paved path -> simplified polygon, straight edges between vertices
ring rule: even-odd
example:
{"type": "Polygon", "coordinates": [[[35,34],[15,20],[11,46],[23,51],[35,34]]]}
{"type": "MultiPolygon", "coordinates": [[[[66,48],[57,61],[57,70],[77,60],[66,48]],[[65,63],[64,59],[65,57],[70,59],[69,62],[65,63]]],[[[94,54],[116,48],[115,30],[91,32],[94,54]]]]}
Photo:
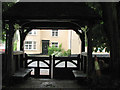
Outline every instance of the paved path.
{"type": "Polygon", "coordinates": [[[32,78],[28,78],[27,80],[22,83],[13,85],[12,88],[62,88],[59,90],[66,88],[74,90],[82,90],[82,88],[87,88],[87,87],[79,85],[76,80],[64,80],[50,79],[40,79],[32,78]]]}

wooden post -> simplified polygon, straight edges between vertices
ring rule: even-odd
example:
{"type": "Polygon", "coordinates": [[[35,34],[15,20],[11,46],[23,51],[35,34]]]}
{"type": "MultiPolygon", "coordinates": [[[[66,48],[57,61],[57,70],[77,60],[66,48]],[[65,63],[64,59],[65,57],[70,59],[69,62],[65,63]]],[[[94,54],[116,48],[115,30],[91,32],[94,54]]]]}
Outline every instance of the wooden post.
{"type": "Polygon", "coordinates": [[[82,32],[82,41],[81,39],[82,43],[82,47],[81,52],[85,52],[85,34],[86,33],[82,32]]]}
{"type": "MultiPolygon", "coordinates": [[[[118,17],[118,28],[120,29],[120,2],[119,3],[117,3],[117,17],[118,17]]],[[[119,30],[119,34],[120,34],[120,30],[119,30]]],[[[120,35],[119,36],[120,36],[120,35]]]]}
{"type": "Polygon", "coordinates": [[[25,68],[29,67],[28,66],[27,63],[28,57],[26,53],[25,54],[25,58],[24,56],[25,60],[24,58],[25,62],[25,68]]]}
{"type": "Polygon", "coordinates": [[[67,70],[67,60],[65,60],[65,67],[67,70]]]}
{"type": "Polygon", "coordinates": [[[55,73],[54,75],[55,71],[55,55],[53,55],[53,79],[54,77],[55,73]]]}
{"type": "Polygon", "coordinates": [[[87,64],[87,56],[83,56],[83,61],[84,69],[84,73],[86,73],[88,65],[87,64]]]}
{"type": "Polygon", "coordinates": [[[92,53],[92,27],[91,24],[87,33],[88,44],[88,48],[87,51],[88,49],[87,54],[87,62],[88,66],[87,67],[87,71],[88,75],[90,75],[92,71],[93,66],[92,53]]]}
{"type": "Polygon", "coordinates": [[[25,35],[24,30],[25,29],[21,28],[20,33],[20,50],[23,51],[24,51],[24,41],[26,36],[25,35]]]}
{"type": "Polygon", "coordinates": [[[8,37],[9,39],[8,34],[8,30],[6,30],[6,43],[5,48],[6,46],[5,51],[6,55],[8,52],[7,53],[8,49],[8,37]]]}
{"type": "Polygon", "coordinates": [[[80,57],[80,53],[77,57],[78,58],[77,61],[77,65],[79,71],[80,69],[80,61],[81,63],[80,59],[81,61],[80,57]]]}
{"type": "Polygon", "coordinates": [[[83,69],[83,55],[81,55],[81,72],[83,69]]]}
{"type": "Polygon", "coordinates": [[[20,50],[23,51],[23,32],[24,31],[20,30],[20,50]]]}
{"type": "Polygon", "coordinates": [[[37,67],[35,69],[35,76],[38,77],[40,76],[40,71],[39,60],[37,60],[37,67]]]}
{"type": "Polygon", "coordinates": [[[52,60],[51,62],[52,58],[50,54],[49,59],[49,74],[51,79],[51,74],[52,73],[51,70],[52,72],[51,68],[52,70],[51,66],[52,60]]]}
{"type": "Polygon", "coordinates": [[[8,49],[8,37],[9,39],[8,34],[8,30],[6,30],[6,41],[5,45],[6,43],[5,48],[5,58],[4,56],[6,63],[6,70],[8,73],[9,66],[9,62],[7,61],[8,49]]]}
{"type": "Polygon", "coordinates": [[[14,25],[13,27],[14,23],[10,21],[9,24],[8,38],[8,45],[7,58],[7,63],[8,61],[7,66],[8,67],[7,70],[8,74],[10,77],[12,73],[13,75],[12,65],[13,67],[13,41],[14,29],[14,25]]]}

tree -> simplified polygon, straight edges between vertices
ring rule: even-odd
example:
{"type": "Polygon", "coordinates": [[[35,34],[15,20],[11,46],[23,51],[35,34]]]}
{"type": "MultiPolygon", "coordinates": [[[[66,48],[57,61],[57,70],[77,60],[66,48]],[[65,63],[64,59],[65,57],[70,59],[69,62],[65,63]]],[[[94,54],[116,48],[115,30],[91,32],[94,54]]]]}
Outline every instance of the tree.
{"type": "MultiPolygon", "coordinates": [[[[101,20],[99,23],[94,25],[92,29],[92,37],[93,51],[97,52],[99,48],[100,53],[101,52],[103,51],[104,48],[106,52],[109,52],[110,50],[110,44],[108,38],[108,36],[106,32],[103,27],[104,27],[104,22],[105,21],[101,20]]],[[[103,18],[103,11],[100,3],[96,2],[86,2],[86,3],[88,6],[89,7],[95,11],[101,18],[103,18]]]]}
{"type": "Polygon", "coordinates": [[[93,31],[93,43],[94,41],[93,45],[95,44],[99,46],[100,48],[100,46],[105,47],[107,47],[108,50],[106,51],[110,50],[110,70],[111,76],[112,78],[116,78],[118,79],[120,75],[119,73],[120,73],[119,69],[120,69],[120,43],[119,38],[120,40],[120,32],[119,30],[120,28],[118,24],[120,23],[118,19],[120,16],[120,7],[117,8],[117,3],[119,7],[120,3],[119,5],[117,2],[105,2],[103,3],[96,3],[98,4],[91,3],[87,3],[89,7],[93,8],[96,12],[99,12],[99,9],[101,13],[99,13],[100,15],[103,19],[100,23],[94,26],[93,31]],[[95,35],[96,34],[98,35],[95,36],[94,33],[95,31],[95,35]],[[101,32],[102,33],[102,37],[100,34],[101,32]],[[103,42],[103,44],[99,43],[102,42],[103,42]],[[99,34],[97,34],[97,33],[99,33],[99,34]],[[94,39],[95,38],[95,41],[94,39]]]}
{"type": "MultiPolygon", "coordinates": [[[[101,3],[102,8],[103,12],[104,30],[105,29],[107,35],[110,42],[109,41],[110,45],[110,54],[111,58],[110,63],[110,70],[112,78],[118,78],[120,79],[119,75],[120,76],[119,72],[120,74],[120,59],[119,61],[120,57],[120,36],[118,23],[118,19],[116,5],[118,3],[113,2],[115,3],[112,2],[110,3],[101,3]]],[[[119,9],[120,11],[120,8],[119,9]]]]}

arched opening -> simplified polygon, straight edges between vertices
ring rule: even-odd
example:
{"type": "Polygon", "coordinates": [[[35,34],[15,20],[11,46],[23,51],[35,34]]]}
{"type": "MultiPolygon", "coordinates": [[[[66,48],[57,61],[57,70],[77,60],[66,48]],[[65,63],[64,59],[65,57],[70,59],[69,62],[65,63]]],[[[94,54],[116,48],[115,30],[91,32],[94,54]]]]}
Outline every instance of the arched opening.
{"type": "Polygon", "coordinates": [[[54,54],[48,51],[48,46],[50,49],[53,46],[57,47],[55,48],[60,48],[61,46],[61,50],[62,48],[64,53],[64,51],[68,51],[72,54],[70,55],[81,54],[81,42],[82,42],[79,36],[80,35],[77,35],[75,31],[71,29],[32,29],[26,36],[25,40],[24,41],[24,52],[28,54],[34,54],[43,55],[47,55],[54,54]],[[43,47],[46,45],[47,47],[43,47]],[[46,48],[46,52],[45,50],[46,48]]]}
{"type": "MultiPolygon", "coordinates": [[[[64,56],[71,57],[69,56],[77,57],[78,54],[81,54],[81,41],[79,36],[74,30],[70,29],[31,29],[33,30],[29,31],[25,38],[24,43],[24,53],[25,53],[30,56],[38,57],[52,55],[58,56],[60,57],[64,56]],[[46,44],[48,51],[47,49],[47,53],[45,53],[43,49],[46,48],[42,46],[45,46],[46,44]]],[[[43,74],[48,75],[50,71],[46,69],[40,69],[40,74],[43,75],[43,74]]],[[[68,62],[68,67],[77,67],[77,66],[73,64],[75,60],[72,62],[68,62]]],[[[39,64],[41,68],[42,67],[46,67],[45,63],[43,61],[42,64],[39,64]]],[[[59,65],[59,66],[64,68],[65,66],[64,65],[64,61],[63,63],[59,65]]],[[[36,63],[32,63],[36,65],[37,65],[37,61],[36,63]]],[[[74,63],[77,64],[77,63],[78,62],[74,63]]]]}

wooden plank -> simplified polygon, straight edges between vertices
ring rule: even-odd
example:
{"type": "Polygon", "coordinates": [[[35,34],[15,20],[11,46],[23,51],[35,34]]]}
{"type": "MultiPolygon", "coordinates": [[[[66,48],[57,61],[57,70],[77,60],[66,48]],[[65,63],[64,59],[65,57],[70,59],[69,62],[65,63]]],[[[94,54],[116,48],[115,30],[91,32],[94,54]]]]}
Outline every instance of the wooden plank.
{"type": "Polygon", "coordinates": [[[50,60],[50,57],[39,57],[31,56],[27,56],[28,59],[41,60],[50,60]]]}
{"type": "Polygon", "coordinates": [[[69,60],[67,61],[72,60],[77,60],[79,58],[77,57],[54,57],[55,60],[69,60]]]}
{"type": "Polygon", "coordinates": [[[31,69],[22,69],[24,68],[21,69],[17,72],[12,75],[14,77],[22,77],[23,78],[27,75],[33,70],[31,69]]]}
{"type": "Polygon", "coordinates": [[[76,70],[74,70],[72,71],[76,79],[77,78],[86,78],[87,77],[87,73],[86,75],[83,71],[76,70]]]}
{"type": "Polygon", "coordinates": [[[13,55],[18,55],[23,54],[23,51],[15,51],[14,50],[13,55]]]}

